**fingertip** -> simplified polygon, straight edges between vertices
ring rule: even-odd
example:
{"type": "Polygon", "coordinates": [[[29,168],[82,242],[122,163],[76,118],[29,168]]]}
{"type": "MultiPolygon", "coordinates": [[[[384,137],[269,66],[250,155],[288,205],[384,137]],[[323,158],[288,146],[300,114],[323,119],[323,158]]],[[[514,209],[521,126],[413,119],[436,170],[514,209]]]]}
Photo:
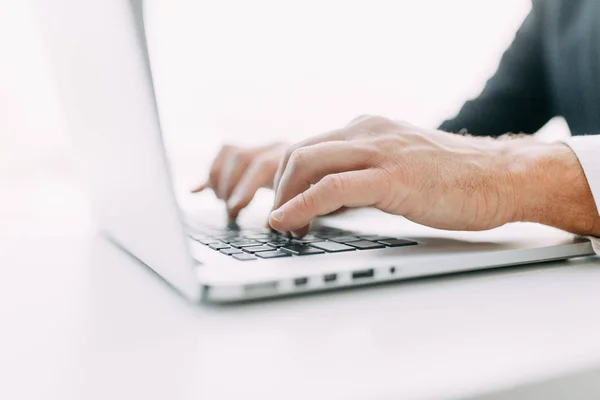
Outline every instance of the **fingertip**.
{"type": "Polygon", "coordinates": [[[292,237],[301,237],[307,234],[310,227],[310,222],[307,226],[305,221],[297,220],[293,211],[288,207],[281,207],[271,212],[269,216],[269,223],[272,228],[278,231],[287,233],[292,237]]]}
{"type": "Polygon", "coordinates": [[[227,208],[227,213],[229,221],[235,221],[237,218],[239,214],[240,213],[234,210],[228,209],[227,208]]]}
{"type": "Polygon", "coordinates": [[[277,210],[272,211],[269,216],[269,220],[268,221],[270,226],[274,229],[281,232],[282,231],[282,224],[284,217],[283,211],[281,209],[277,209],[277,210]]]}
{"type": "Polygon", "coordinates": [[[230,207],[228,203],[227,208],[227,212],[230,219],[233,220],[237,219],[242,208],[242,207],[237,206],[233,207],[230,207]]]}
{"type": "Polygon", "coordinates": [[[303,237],[308,234],[309,230],[310,230],[310,226],[307,226],[297,230],[291,232],[293,238],[299,239],[303,237]]]}
{"type": "Polygon", "coordinates": [[[209,187],[211,185],[207,182],[190,190],[191,193],[198,193],[203,191],[209,187]]]}
{"type": "Polygon", "coordinates": [[[246,207],[248,203],[245,198],[242,197],[234,193],[226,202],[229,215],[237,217],[241,211],[242,209],[246,207]]]}

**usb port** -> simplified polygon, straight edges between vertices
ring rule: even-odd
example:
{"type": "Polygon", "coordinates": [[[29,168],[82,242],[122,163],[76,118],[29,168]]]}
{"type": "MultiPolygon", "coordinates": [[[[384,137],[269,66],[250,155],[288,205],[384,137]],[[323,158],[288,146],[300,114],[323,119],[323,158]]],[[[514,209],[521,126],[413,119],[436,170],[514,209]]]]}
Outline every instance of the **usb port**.
{"type": "Polygon", "coordinates": [[[357,279],[370,278],[374,277],[374,269],[368,269],[366,270],[362,270],[356,271],[352,273],[352,279],[357,279]]]}
{"type": "Polygon", "coordinates": [[[329,283],[333,282],[337,280],[337,274],[325,274],[323,278],[324,282],[329,283]]]}
{"type": "Polygon", "coordinates": [[[294,279],[294,284],[297,286],[303,286],[307,284],[308,282],[308,278],[304,277],[300,278],[298,278],[294,279]]]}

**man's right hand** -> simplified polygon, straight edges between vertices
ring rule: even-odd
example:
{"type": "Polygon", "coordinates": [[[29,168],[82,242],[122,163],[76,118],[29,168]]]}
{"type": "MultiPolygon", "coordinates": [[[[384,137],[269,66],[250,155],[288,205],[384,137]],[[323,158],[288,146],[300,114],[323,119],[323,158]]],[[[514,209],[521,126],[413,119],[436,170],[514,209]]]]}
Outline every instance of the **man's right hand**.
{"type": "Polygon", "coordinates": [[[266,146],[251,148],[246,148],[228,145],[223,146],[213,161],[207,181],[193,190],[194,194],[209,188],[213,190],[218,198],[226,202],[229,217],[234,220],[241,210],[249,204],[260,187],[272,188],[274,177],[280,162],[289,145],[282,143],[277,143],[266,146]]]}

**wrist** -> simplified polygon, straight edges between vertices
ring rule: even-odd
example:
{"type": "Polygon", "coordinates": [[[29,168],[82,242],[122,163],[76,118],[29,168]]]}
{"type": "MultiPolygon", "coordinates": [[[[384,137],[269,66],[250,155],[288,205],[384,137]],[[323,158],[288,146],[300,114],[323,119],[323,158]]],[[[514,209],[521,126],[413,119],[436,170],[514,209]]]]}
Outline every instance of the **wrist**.
{"type": "Polygon", "coordinates": [[[545,143],[530,139],[518,139],[505,142],[504,161],[508,172],[512,206],[511,222],[534,222],[552,226],[571,232],[584,235],[600,235],[600,221],[593,197],[583,170],[577,157],[569,147],[562,143],[545,143]]]}

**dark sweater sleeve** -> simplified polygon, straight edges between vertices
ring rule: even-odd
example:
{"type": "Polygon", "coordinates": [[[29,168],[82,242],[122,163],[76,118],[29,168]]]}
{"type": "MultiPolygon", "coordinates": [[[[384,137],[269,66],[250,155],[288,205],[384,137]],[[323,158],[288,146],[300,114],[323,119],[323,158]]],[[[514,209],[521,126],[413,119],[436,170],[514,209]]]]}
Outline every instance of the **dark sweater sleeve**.
{"type": "Polygon", "coordinates": [[[534,133],[553,117],[549,96],[543,56],[543,47],[541,42],[543,11],[541,2],[534,2],[532,10],[518,31],[512,44],[504,54],[495,75],[489,80],[479,97],[466,103],[455,118],[444,122],[440,127],[441,131],[456,132],[464,130],[473,135],[482,136],[499,136],[506,133],[534,133]]]}

